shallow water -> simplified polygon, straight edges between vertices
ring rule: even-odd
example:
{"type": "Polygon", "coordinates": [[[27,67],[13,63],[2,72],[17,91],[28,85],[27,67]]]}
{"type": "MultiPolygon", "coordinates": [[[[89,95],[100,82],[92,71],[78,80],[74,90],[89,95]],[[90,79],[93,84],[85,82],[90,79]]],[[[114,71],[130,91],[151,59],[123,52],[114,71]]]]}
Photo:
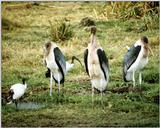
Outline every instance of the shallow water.
{"type": "MultiPolygon", "coordinates": [[[[20,109],[39,109],[45,107],[45,105],[39,103],[31,102],[25,102],[23,103],[18,103],[17,108],[20,109]]],[[[13,107],[16,107],[14,103],[13,103],[9,106],[13,107]]]]}

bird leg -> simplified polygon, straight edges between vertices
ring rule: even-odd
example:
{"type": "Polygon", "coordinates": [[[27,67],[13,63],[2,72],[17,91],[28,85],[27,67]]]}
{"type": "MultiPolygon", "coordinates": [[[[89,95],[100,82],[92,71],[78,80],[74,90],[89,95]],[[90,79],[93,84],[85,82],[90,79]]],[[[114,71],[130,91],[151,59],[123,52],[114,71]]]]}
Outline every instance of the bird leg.
{"type": "Polygon", "coordinates": [[[52,75],[52,71],[50,71],[50,96],[52,96],[52,79],[53,81],[52,75]]]}
{"type": "Polygon", "coordinates": [[[92,109],[94,106],[94,88],[92,84],[92,109]]]}
{"type": "Polygon", "coordinates": [[[101,82],[101,104],[103,107],[103,97],[102,84],[102,78],[100,84],[101,82]]]}
{"type": "Polygon", "coordinates": [[[103,104],[103,91],[101,91],[101,101],[102,109],[104,105],[103,104]]]}
{"type": "Polygon", "coordinates": [[[65,90],[64,89],[64,82],[62,85],[62,96],[64,97],[65,90]]]}
{"type": "Polygon", "coordinates": [[[58,83],[58,95],[60,95],[60,83],[58,83]]]}
{"type": "Polygon", "coordinates": [[[15,103],[16,109],[17,111],[18,109],[18,104],[17,100],[12,101],[15,103]]]}
{"type": "Polygon", "coordinates": [[[133,87],[135,87],[135,71],[133,71],[132,77],[133,83],[133,87]]]}
{"type": "Polygon", "coordinates": [[[139,74],[139,83],[141,86],[142,80],[141,71],[139,74]]]}
{"type": "Polygon", "coordinates": [[[58,73],[58,95],[60,95],[60,77],[58,73]]]}

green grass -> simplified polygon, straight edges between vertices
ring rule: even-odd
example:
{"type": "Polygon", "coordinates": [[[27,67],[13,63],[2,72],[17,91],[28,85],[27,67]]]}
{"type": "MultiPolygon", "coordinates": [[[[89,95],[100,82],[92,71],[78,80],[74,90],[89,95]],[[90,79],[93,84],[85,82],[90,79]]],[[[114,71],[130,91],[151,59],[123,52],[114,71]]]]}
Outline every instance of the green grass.
{"type": "Polygon", "coordinates": [[[159,30],[155,28],[144,31],[140,31],[141,25],[143,25],[142,20],[136,19],[132,19],[124,21],[117,19],[111,18],[107,20],[101,16],[97,9],[105,6],[103,2],[96,3],[94,2],[87,3],[83,2],[46,2],[44,6],[33,6],[29,9],[25,8],[11,7],[9,11],[6,7],[11,6],[23,5],[26,2],[11,2],[9,3],[3,2],[2,7],[2,15],[5,23],[2,31],[2,93],[6,93],[12,84],[20,82],[22,77],[28,78],[28,86],[27,91],[21,100],[21,102],[33,102],[45,105],[45,107],[37,109],[22,109],[18,111],[15,110],[14,106],[2,105],[2,127],[21,127],[25,126],[36,127],[41,126],[50,127],[55,126],[59,127],[84,126],[84,127],[91,126],[134,126],[159,127],[159,104],[156,104],[153,97],[159,95],[159,73],[158,68],[159,62],[157,58],[159,58],[159,52],[158,48],[159,42],[158,36],[159,30]],[[100,43],[106,52],[109,59],[110,71],[110,81],[107,88],[108,89],[103,97],[103,107],[101,104],[101,99],[100,94],[95,94],[95,104],[94,108],[92,107],[91,92],[91,85],[84,68],[81,67],[79,63],[75,63],[75,68],[66,75],[64,88],[61,88],[65,95],[61,95],[58,99],[58,88],[53,85],[53,96],[49,97],[49,79],[45,77],[45,71],[47,70],[42,63],[43,55],[43,51],[42,46],[46,40],[50,39],[50,26],[49,21],[53,22],[63,18],[69,19],[74,31],[73,37],[63,43],[57,42],[57,45],[61,48],[67,59],[71,59],[72,55],[78,56],[82,62],[83,60],[83,53],[88,43],[90,32],[80,26],[81,19],[87,16],[94,18],[97,28],[97,36],[100,43]],[[114,93],[110,91],[116,88],[124,86],[132,86],[132,83],[124,83],[122,76],[122,67],[123,57],[127,50],[125,47],[126,45],[130,46],[143,35],[145,35],[149,38],[149,42],[155,56],[149,56],[149,62],[143,71],[142,75],[144,80],[141,86],[138,83],[138,79],[136,79],[136,86],[143,91],[141,92],[134,92],[114,93]],[[97,10],[97,18],[93,10],[93,9],[97,10]]]}

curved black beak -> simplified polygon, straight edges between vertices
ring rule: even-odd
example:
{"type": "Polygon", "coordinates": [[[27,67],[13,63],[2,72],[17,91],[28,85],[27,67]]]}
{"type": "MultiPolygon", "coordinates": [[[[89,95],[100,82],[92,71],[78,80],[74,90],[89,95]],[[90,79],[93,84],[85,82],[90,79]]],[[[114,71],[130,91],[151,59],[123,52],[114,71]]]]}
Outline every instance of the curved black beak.
{"type": "Polygon", "coordinates": [[[81,62],[77,57],[73,56],[72,55],[72,59],[71,63],[74,63],[74,60],[77,60],[81,65],[82,66],[83,66],[81,62]]]}

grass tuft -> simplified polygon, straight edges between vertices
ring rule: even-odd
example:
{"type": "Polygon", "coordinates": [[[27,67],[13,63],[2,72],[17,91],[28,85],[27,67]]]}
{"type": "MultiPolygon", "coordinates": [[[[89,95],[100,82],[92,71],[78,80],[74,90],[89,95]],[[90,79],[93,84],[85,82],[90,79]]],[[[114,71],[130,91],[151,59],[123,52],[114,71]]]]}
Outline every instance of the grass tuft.
{"type": "Polygon", "coordinates": [[[54,24],[53,25],[51,21],[49,21],[51,30],[50,31],[51,40],[56,42],[58,41],[62,41],[69,40],[72,36],[73,38],[73,29],[69,22],[65,20],[67,19],[64,18],[60,20],[56,20],[56,23],[54,24]]]}

